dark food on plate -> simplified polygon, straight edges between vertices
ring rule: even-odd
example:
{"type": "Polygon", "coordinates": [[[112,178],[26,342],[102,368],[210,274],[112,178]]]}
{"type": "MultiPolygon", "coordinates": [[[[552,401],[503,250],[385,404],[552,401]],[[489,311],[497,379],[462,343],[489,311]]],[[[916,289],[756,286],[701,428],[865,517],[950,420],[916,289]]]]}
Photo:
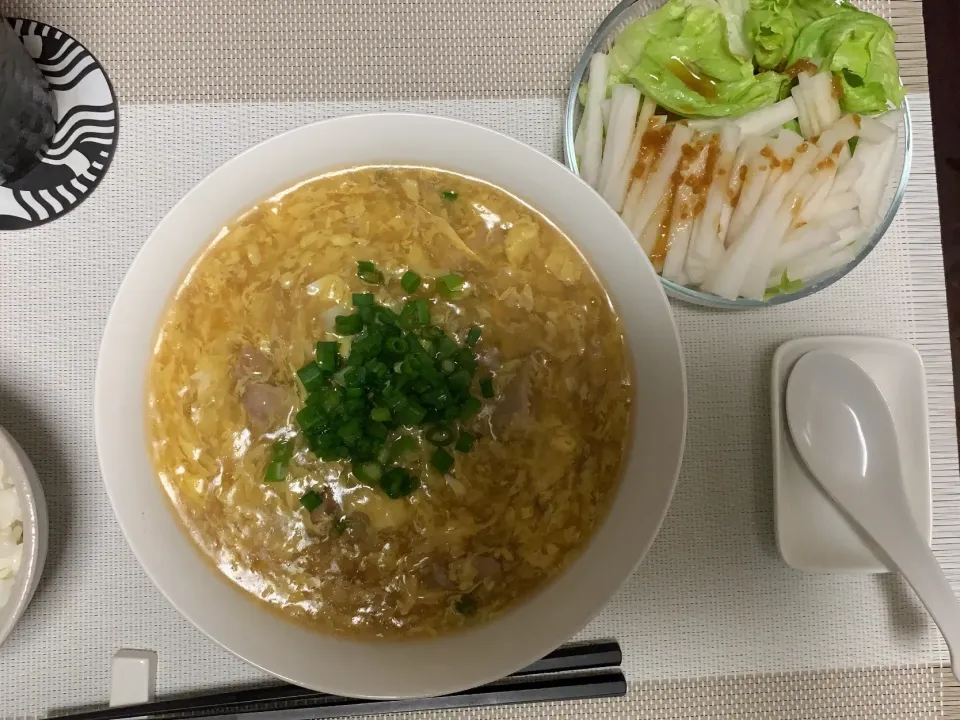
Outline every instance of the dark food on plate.
{"type": "Polygon", "coordinates": [[[363,637],[430,636],[487,619],[540,587],[573,559],[603,518],[617,486],[630,425],[630,374],[618,318],[595,275],[568,239],[546,219],[501,189],[473,179],[425,168],[370,167],[319,176],[268,199],[224,229],[192,267],[162,321],[148,380],[152,456],[163,486],[192,537],[227,577],[271,606],[323,630],[363,637]]]}

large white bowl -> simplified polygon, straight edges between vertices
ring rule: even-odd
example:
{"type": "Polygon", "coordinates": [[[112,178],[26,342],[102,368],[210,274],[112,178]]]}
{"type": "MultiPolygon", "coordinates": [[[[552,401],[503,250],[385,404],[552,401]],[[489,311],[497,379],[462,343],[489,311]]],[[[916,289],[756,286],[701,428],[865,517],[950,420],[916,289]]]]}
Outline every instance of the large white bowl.
{"type": "Polygon", "coordinates": [[[504,135],[466,123],[431,116],[384,114],[337,118],[295,129],[253,148],[214,171],[174,207],[143,246],[121,286],[104,331],[96,377],[95,422],[99,457],[108,494],[129,545],[155,584],[186,617],[211,638],[254,665],[294,683],[330,693],[377,698],[438,695],[472,687],[507,675],[555,648],[580,630],[611,598],[649,549],[666,513],[677,479],[685,436],[686,396],[683,360],[677,334],[660,282],[619,217],[585,184],[555,161],[504,135]],[[414,642],[360,642],[312,632],[269,611],[224,579],[203,556],[180,526],[154,473],[147,451],[145,378],[161,314],[192,261],[224,224],[277,190],[324,171],[372,164],[406,164],[443,168],[487,180],[519,196],[553,220],[578,245],[604,283],[622,319],[634,372],[634,418],[623,477],[611,512],[579,559],[544,590],[493,622],[459,634],[414,642]]]}

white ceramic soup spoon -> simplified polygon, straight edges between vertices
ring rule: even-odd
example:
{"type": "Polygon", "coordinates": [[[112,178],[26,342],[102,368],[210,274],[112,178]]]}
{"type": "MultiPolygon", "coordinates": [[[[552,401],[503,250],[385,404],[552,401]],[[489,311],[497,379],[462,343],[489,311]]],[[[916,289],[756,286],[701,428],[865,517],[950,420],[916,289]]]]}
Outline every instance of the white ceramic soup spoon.
{"type": "Polygon", "coordinates": [[[786,394],[787,420],[795,446],[811,473],[834,502],[878,547],[890,568],[899,571],[914,590],[940,629],[948,647],[954,675],[960,680],[960,669],[955,661],[960,659],[960,606],[933,553],[916,528],[905,493],[893,419],[880,390],[860,366],[847,357],[826,351],[814,351],[800,357],[788,378],[786,394]]]}

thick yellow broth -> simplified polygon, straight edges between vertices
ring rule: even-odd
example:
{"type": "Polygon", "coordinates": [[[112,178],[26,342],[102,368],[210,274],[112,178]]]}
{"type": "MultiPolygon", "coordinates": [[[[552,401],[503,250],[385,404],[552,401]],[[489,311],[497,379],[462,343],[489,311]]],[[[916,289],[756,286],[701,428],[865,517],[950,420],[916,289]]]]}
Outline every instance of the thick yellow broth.
{"type": "Polygon", "coordinates": [[[471,178],[425,168],[369,167],[316,177],[262,203],[221,232],[191,269],[163,318],[148,378],[148,433],[156,472],[186,529],[224,575],[271,607],[322,630],[351,636],[392,638],[435,635],[490,618],[537,589],[574,559],[604,516],[617,486],[630,423],[630,375],[619,321],[599,281],[568,239],[541,215],[501,189],[471,178]],[[422,453],[408,465],[423,483],[412,495],[396,500],[354,479],[346,461],[320,462],[299,439],[287,481],[264,483],[272,442],[297,430],[294,416],[306,397],[295,371],[311,359],[316,341],[342,339],[331,333],[334,315],[350,313],[351,292],[376,292],[378,301],[399,310],[405,297],[398,279],[409,268],[424,276],[419,295],[432,298],[432,321],[461,342],[471,325],[482,326],[479,374],[492,373],[497,393],[470,424],[478,439],[471,453],[456,453],[455,471],[442,476],[427,462],[432,448],[421,437],[422,453]],[[467,279],[464,296],[448,302],[436,295],[432,279],[452,271],[467,279]],[[372,260],[387,277],[383,286],[371,287],[357,278],[356,261],[372,260]],[[325,499],[313,513],[302,508],[299,497],[312,488],[325,499]]]}

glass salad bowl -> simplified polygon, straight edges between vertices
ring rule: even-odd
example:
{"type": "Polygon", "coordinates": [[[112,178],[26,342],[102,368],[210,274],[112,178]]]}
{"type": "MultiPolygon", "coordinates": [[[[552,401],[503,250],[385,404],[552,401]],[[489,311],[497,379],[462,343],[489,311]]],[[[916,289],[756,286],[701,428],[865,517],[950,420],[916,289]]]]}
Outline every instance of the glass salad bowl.
{"type": "MultiPolygon", "coordinates": [[[[848,263],[811,278],[797,289],[767,295],[763,300],[744,298],[730,299],[696,288],[683,285],[661,277],[661,282],[668,296],[698,305],[723,309],[738,309],[757,308],[780,305],[809,296],[833,284],[854,269],[876,247],[891,225],[902,201],[909,176],[912,153],[911,128],[911,115],[908,101],[904,99],[903,108],[904,116],[896,131],[896,145],[891,163],[890,176],[882,198],[876,218],[870,227],[860,233],[853,240],[854,256],[848,263]]],[[[586,81],[592,56],[599,52],[608,52],[619,34],[627,25],[659,8],[666,0],[623,0],[601,23],[586,46],[575,68],[569,87],[565,113],[563,142],[565,163],[575,173],[580,174],[574,148],[575,136],[583,111],[578,96],[581,85],[586,81]]]]}

